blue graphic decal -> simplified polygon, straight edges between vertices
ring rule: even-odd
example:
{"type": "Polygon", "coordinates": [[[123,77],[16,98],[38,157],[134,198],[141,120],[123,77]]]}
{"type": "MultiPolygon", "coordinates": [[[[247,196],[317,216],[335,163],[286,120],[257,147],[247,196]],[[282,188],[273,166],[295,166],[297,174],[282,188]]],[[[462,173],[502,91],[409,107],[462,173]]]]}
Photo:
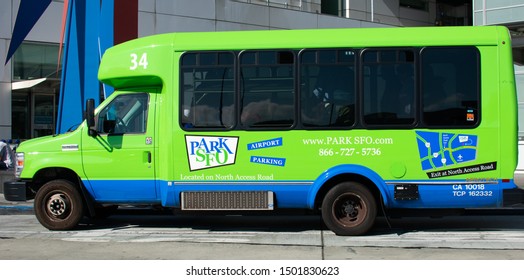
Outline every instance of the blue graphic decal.
{"type": "Polygon", "coordinates": [[[261,141],[247,144],[247,149],[250,150],[254,150],[266,148],[281,146],[283,145],[282,142],[282,137],[278,138],[277,138],[261,141]]]}
{"type": "Polygon", "coordinates": [[[435,169],[475,160],[476,156],[478,140],[478,136],[474,135],[418,131],[417,132],[417,142],[422,168],[424,170],[435,169]]]}
{"type": "Polygon", "coordinates": [[[250,162],[260,164],[272,165],[277,166],[285,166],[286,159],[284,158],[267,157],[255,156],[251,156],[250,161],[250,162]]]}

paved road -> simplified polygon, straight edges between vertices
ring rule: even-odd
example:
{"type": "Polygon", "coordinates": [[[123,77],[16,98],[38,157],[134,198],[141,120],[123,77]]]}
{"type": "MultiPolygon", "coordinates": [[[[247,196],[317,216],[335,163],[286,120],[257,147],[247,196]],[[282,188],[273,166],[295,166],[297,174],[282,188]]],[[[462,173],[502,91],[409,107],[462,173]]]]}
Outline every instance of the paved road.
{"type": "Polygon", "coordinates": [[[379,218],[373,230],[367,236],[349,237],[337,236],[323,227],[319,216],[309,215],[236,216],[170,215],[131,211],[123,211],[107,219],[95,221],[85,220],[76,230],[52,232],[42,227],[33,215],[28,215],[22,211],[0,216],[0,259],[192,259],[210,260],[231,259],[305,259],[313,260],[326,259],[342,260],[347,259],[362,259],[367,260],[396,259],[409,260],[428,259],[432,260],[445,259],[463,260],[468,259],[513,259],[524,260],[524,216],[519,214],[454,216],[439,218],[411,218],[391,219],[388,224],[384,218],[379,218]]]}

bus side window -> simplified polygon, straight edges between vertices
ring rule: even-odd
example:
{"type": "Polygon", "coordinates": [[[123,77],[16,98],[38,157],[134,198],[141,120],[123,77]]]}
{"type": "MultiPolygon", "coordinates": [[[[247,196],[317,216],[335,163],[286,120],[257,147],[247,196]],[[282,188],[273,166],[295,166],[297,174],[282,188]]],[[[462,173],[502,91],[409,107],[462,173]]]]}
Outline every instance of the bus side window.
{"type": "Polygon", "coordinates": [[[355,55],[354,51],[350,50],[307,50],[301,53],[301,78],[300,76],[301,116],[302,124],[306,127],[316,128],[333,127],[349,127],[354,125],[355,121],[355,75],[354,71],[355,55]]]}
{"type": "Polygon", "coordinates": [[[366,125],[377,126],[388,126],[409,127],[413,125],[415,121],[415,77],[414,73],[415,65],[415,56],[413,50],[392,49],[378,50],[371,49],[363,51],[363,120],[366,125]]]}
{"type": "Polygon", "coordinates": [[[240,123],[245,128],[264,128],[268,127],[279,128],[288,128],[292,126],[294,122],[295,101],[294,70],[294,54],[289,51],[247,51],[240,54],[240,88],[241,108],[240,123]]]}
{"type": "Polygon", "coordinates": [[[234,59],[234,54],[229,52],[193,52],[195,53],[185,53],[181,59],[181,90],[179,110],[180,125],[185,129],[229,129],[233,127],[235,123],[235,104],[234,59]]]}
{"type": "Polygon", "coordinates": [[[436,47],[428,48],[423,49],[421,58],[422,66],[421,91],[423,111],[423,123],[430,127],[473,127],[479,124],[480,116],[479,111],[480,105],[479,98],[480,94],[479,59],[478,49],[471,47],[452,47],[440,48],[436,47]]]}

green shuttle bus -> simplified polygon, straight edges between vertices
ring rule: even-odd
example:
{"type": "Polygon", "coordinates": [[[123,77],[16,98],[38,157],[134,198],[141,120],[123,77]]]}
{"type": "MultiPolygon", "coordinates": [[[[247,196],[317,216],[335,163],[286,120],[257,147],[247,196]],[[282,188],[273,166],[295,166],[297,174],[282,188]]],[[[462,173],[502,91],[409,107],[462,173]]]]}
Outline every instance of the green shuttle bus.
{"type": "Polygon", "coordinates": [[[83,216],[95,216],[118,205],[153,205],[185,211],[250,211],[285,209],[311,209],[319,212],[328,228],[340,235],[360,235],[369,231],[378,215],[387,215],[390,210],[501,208],[520,203],[521,191],[514,183],[513,176],[517,162],[517,105],[510,35],[505,27],[439,27],[212,32],[164,34],[141,38],[112,47],[103,55],[98,79],[116,90],[95,109],[93,99],[86,103],[86,120],[73,132],[25,141],[17,150],[16,181],[4,184],[7,200],[34,200],[36,216],[43,226],[53,231],[74,228],[83,216]]]}

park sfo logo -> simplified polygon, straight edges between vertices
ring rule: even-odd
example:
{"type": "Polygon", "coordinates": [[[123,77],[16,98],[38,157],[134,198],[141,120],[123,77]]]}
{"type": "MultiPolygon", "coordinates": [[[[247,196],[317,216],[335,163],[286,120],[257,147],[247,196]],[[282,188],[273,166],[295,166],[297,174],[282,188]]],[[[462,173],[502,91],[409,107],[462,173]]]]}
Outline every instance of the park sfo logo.
{"type": "Polygon", "coordinates": [[[186,143],[186,149],[189,161],[190,171],[193,171],[222,166],[234,164],[236,160],[237,149],[238,145],[238,137],[203,136],[195,136],[185,135],[186,143]]]}

